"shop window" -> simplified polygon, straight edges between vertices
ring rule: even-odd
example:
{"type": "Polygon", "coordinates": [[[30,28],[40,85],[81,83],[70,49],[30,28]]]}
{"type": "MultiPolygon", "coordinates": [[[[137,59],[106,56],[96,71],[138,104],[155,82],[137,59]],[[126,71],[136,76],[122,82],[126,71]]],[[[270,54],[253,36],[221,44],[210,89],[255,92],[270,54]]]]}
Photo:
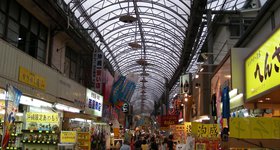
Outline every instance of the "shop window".
{"type": "Polygon", "coordinates": [[[241,21],[243,21],[243,34],[253,22],[255,19],[251,18],[245,18],[241,21]]]}
{"type": "Polygon", "coordinates": [[[5,14],[3,14],[0,10],[0,36],[3,37],[4,36],[4,32],[5,30],[4,31],[5,27],[5,22],[6,18],[5,14]]]}
{"type": "Polygon", "coordinates": [[[22,9],[20,20],[20,24],[26,28],[30,27],[29,26],[29,21],[30,17],[27,11],[23,10],[22,9]]]}
{"type": "Polygon", "coordinates": [[[38,34],[39,25],[38,21],[34,18],[32,18],[31,23],[31,27],[30,28],[32,33],[36,35],[38,34]]]}
{"type": "Polygon", "coordinates": [[[255,19],[254,18],[250,18],[244,17],[246,18],[242,18],[232,17],[234,18],[230,18],[230,27],[229,25],[230,34],[231,38],[239,38],[241,35],[245,33],[245,32],[255,19]]]}
{"type": "Polygon", "coordinates": [[[19,16],[20,7],[18,3],[14,0],[11,0],[10,3],[9,12],[9,16],[16,20],[18,20],[19,16]]]}
{"type": "Polygon", "coordinates": [[[8,26],[7,37],[8,43],[9,41],[12,45],[17,46],[18,42],[19,30],[20,27],[19,26],[16,22],[11,19],[9,19],[8,26]]]}
{"type": "Polygon", "coordinates": [[[83,69],[84,60],[72,49],[68,47],[66,49],[65,61],[64,70],[65,75],[70,78],[78,82],[80,82],[82,79],[83,71],[82,67],[83,69]]]}
{"type": "Polygon", "coordinates": [[[37,60],[38,58],[41,62],[45,62],[46,54],[46,44],[41,40],[39,40],[38,43],[38,47],[37,60]]]}
{"type": "Polygon", "coordinates": [[[47,41],[48,29],[44,26],[41,24],[40,27],[40,31],[39,36],[41,40],[46,41],[47,41]]]}
{"type": "Polygon", "coordinates": [[[23,51],[25,51],[23,52],[27,51],[27,47],[28,33],[28,29],[22,26],[20,28],[18,40],[18,48],[23,51]]]}
{"type": "Polygon", "coordinates": [[[0,0],[0,8],[2,11],[6,11],[7,7],[7,0],[0,0]]]}
{"type": "Polygon", "coordinates": [[[22,7],[18,4],[16,0],[0,0],[0,36],[16,47],[35,58],[45,63],[46,57],[46,52],[48,32],[48,28],[41,23],[27,11],[22,7]]]}
{"type": "Polygon", "coordinates": [[[69,78],[70,72],[70,58],[68,57],[65,58],[64,71],[65,75],[69,78]]]}
{"type": "Polygon", "coordinates": [[[230,28],[229,26],[230,32],[230,36],[233,37],[239,37],[240,35],[240,19],[238,18],[231,18],[230,21],[230,28]]]}
{"type": "Polygon", "coordinates": [[[32,33],[30,33],[30,41],[27,41],[28,45],[28,54],[35,58],[36,58],[38,43],[38,39],[36,35],[32,33]]]}

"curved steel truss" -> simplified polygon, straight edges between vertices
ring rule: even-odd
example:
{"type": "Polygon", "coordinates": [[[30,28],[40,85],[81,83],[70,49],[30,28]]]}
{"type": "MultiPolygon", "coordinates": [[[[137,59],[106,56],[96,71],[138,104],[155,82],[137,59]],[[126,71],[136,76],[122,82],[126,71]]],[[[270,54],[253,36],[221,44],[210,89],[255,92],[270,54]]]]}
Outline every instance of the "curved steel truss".
{"type": "MultiPolygon", "coordinates": [[[[132,73],[140,75],[144,71],[150,75],[145,77],[147,81],[145,84],[146,89],[145,100],[141,100],[141,92],[143,84],[140,80],[144,77],[140,77],[135,91],[130,102],[134,105],[134,111],[139,112],[145,110],[147,113],[152,111],[154,102],[158,100],[165,91],[166,82],[174,80],[178,73],[179,67],[191,67],[181,63],[185,56],[193,62],[195,62],[199,50],[196,50],[195,55],[190,57],[193,50],[192,46],[187,48],[191,50],[186,50],[186,39],[188,34],[191,30],[189,27],[191,15],[191,7],[194,2],[193,0],[63,0],[68,5],[69,9],[76,17],[90,36],[104,53],[104,55],[111,64],[115,70],[124,75],[132,73]],[[132,23],[125,23],[118,20],[125,15],[134,16],[137,21],[132,23]],[[136,42],[141,45],[140,49],[133,49],[127,45],[128,43],[136,42]],[[148,65],[144,67],[135,62],[141,58],[147,61],[148,65]]],[[[216,10],[227,9],[237,9],[234,7],[243,5],[245,0],[207,0],[207,8],[216,10]]],[[[203,43],[207,34],[205,32],[204,37],[195,41],[200,41],[199,44],[203,43]]],[[[206,5],[206,0],[204,1],[206,5]]]]}

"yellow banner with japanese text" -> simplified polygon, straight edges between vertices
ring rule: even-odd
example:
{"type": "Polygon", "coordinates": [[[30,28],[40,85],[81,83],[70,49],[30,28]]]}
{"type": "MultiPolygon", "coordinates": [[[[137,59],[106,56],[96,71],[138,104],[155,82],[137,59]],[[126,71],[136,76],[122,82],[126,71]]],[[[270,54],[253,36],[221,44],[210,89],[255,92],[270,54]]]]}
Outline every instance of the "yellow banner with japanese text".
{"type": "Polygon", "coordinates": [[[197,137],[202,138],[208,138],[215,139],[219,138],[220,133],[219,126],[218,124],[198,124],[197,131],[197,137]]]}
{"type": "Polygon", "coordinates": [[[45,123],[59,123],[59,117],[58,113],[43,113],[31,112],[27,112],[26,115],[26,122],[30,122],[45,123]]]}
{"type": "Polygon", "coordinates": [[[60,142],[63,143],[76,143],[77,142],[76,139],[76,135],[77,135],[76,131],[61,131],[60,138],[60,142]]]}
{"type": "Polygon", "coordinates": [[[230,137],[245,139],[280,139],[280,118],[266,118],[260,117],[262,118],[231,118],[230,121],[230,137]]]}
{"type": "Polygon", "coordinates": [[[46,79],[39,75],[32,72],[25,68],[20,66],[19,69],[19,78],[18,76],[19,81],[29,85],[36,88],[43,90],[47,89],[46,88],[46,79]]]}

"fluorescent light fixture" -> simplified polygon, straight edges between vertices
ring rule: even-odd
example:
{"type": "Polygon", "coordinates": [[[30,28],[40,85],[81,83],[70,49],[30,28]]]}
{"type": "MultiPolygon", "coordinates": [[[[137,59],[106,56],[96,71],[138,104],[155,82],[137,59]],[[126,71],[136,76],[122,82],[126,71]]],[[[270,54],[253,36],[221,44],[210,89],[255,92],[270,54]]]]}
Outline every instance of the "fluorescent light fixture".
{"type": "Polygon", "coordinates": [[[244,117],[248,117],[249,115],[248,110],[243,109],[245,110],[243,110],[244,117]]]}
{"type": "Polygon", "coordinates": [[[238,90],[236,89],[234,89],[230,91],[229,94],[230,99],[236,96],[238,92],[238,90]]]}
{"type": "Polygon", "coordinates": [[[1,114],[5,114],[5,110],[1,110],[0,113],[1,114]]]}
{"type": "Polygon", "coordinates": [[[230,99],[230,103],[232,103],[239,100],[242,100],[243,96],[243,93],[241,93],[236,96],[230,99]]]}
{"type": "Polygon", "coordinates": [[[77,121],[82,122],[86,122],[86,120],[81,118],[72,118],[74,119],[70,119],[70,121],[77,121]]]}
{"type": "Polygon", "coordinates": [[[23,116],[23,113],[16,113],[16,116],[20,116],[19,117],[23,116]]]}
{"type": "Polygon", "coordinates": [[[57,104],[56,103],[55,108],[59,110],[71,112],[75,113],[79,113],[81,111],[79,109],[65,105],[61,104],[57,104]]]}
{"type": "Polygon", "coordinates": [[[223,77],[227,78],[231,78],[231,75],[226,75],[223,77]]]}
{"type": "Polygon", "coordinates": [[[3,90],[3,93],[1,90],[0,96],[0,100],[5,100],[6,98],[6,91],[3,90]]]}
{"type": "Polygon", "coordinates": [[[183,118],[182,118],[178,120],[180,121],[178,122],[183,122],[183,118]]]}
{"type": "Polygon", "coordinates": [[[22,95],[20,99],[20,104],[29,105],[27,106],[42,107],[52,107],[52,104],[47,102],[36,99],[26,96],[22,95]]]}
{"type": "Polygon", "coordinates": [[[268,97],[264,99],[266,100],[267,101],[271,100],[272,99],[268,97]]]}
{"type": "Polygon", "coordinates": [[[205,115],[206,116],[200,116],[199,119],[196,119],[195,122],[202,122],[204,120],[210,120],[209,116],[205,115]]]}

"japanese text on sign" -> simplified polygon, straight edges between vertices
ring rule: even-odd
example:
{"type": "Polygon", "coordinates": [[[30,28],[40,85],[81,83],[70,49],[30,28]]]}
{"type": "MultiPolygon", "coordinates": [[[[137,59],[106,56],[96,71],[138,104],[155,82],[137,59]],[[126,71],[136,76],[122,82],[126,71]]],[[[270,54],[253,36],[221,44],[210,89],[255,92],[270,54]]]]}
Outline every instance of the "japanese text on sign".
{"type": "Polygon", "coordinates": [[[204,138],[219,138],[219,132],[220,134],[219,125],[217,124],[198,124],[197,131],[197,137],[204,138]]]}
{"type": "Polygon", "coordinates": [[[29,122],[33,122],[46,123],[44,122],[51,123],[57,123],[59,122],[59,118],[58,113],[39,113],[27,112],[26,115],[26,121],[29,122]]]}
{"type": "Polygon", "coordinates": [[[247,139],[280,139],[280,118],[231,118],[230,121],[230,137],[240,138],[247,139]]]}
{"type": "Polygon", "coordinates": [[[60,142],[63,143],[76,143],[76,133],[77,135],[76,131],[61,131],[60,142]]]}
{"type": "Polygon", "coordinates": [[[39,89],[44,90],[46,89],[46,82],[45,78],[41,77],[41,76],[29,71],[29,70],[20,66],[19,71],[19,81],[20,81],[33,87],[35,87],[39,89]]]}

